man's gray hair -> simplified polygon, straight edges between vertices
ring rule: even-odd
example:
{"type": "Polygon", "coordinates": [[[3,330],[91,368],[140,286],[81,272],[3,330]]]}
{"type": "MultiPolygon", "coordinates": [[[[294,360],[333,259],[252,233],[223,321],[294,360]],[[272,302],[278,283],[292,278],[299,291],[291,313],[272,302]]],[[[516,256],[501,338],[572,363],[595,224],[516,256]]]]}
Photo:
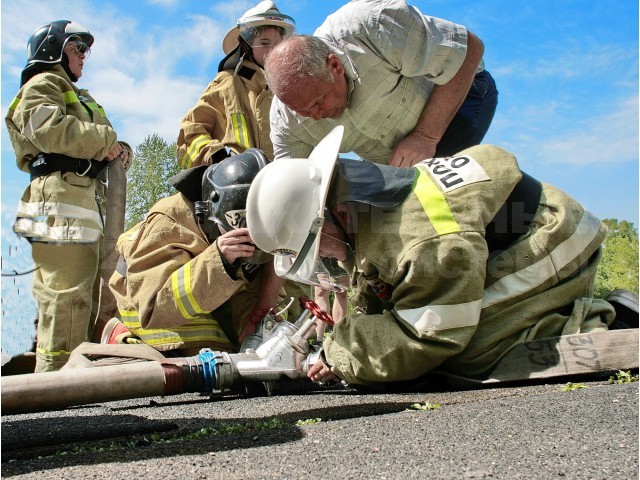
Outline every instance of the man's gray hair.
{"type": "Polygon", "coordinates": [[[276,96],[280,96],[290,86],[296,85],[298,81],[308,79],[333,83],[333,77],[327,63],[328,56],[334,52],[333,48],[318,37],[294,34],[286,38],[275,47],[266,58],[265,67],[266,81],[276,96]]]}

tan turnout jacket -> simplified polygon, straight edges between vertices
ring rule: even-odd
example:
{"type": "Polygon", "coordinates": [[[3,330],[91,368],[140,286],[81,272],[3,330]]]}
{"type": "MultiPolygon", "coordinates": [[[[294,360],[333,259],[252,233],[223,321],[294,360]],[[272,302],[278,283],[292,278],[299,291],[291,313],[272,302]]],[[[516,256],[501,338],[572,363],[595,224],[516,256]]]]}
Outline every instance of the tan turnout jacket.
{"type": "MultiPolygon", "coordinates": [[[[103,109],[89,94],[87,90],[77,88],[60,65],[56,65],[49,71],[36,75],[23,86],[13,100],[5,119],[19,168],[28,173],[30,161],[42,152],[62,154],[81,159],[103,160],[118,138],[103,109]]],[[[80,243],[96,242],[101,239],[106,205],[98,205],[96,201],[104,202],[104,188],[98,180],[79,176],[72,172],[56,172],[44,177],[35,178],[25,191],[20,202],[14,229],[18,234],[41,241],[80,243]]],[[[131,148],[125,142],[120,142],[132,158],[131,148]]]]}
{"type": "Polygon", "coordinates": [[[207,87],[196,104],[185,116],[182,122],[177,142],[177,153],[180,166],[184,169],[195,166],[209,164],[210,156],[226,147],[234,154],[242,153],[249,148],[259,148],[271,162],[273,158],[273,149],[269,134],[269,112],[273,96],[266,83],[263,70],[253,62],[243,61],[236,71],[226,70],[219,73],[207,87]]]}
{"type": "Polygon", "coordinates": [[[207,347],[216,350],[231,351],[242,320],[252,309],[257,299],[263,269],[257,265],[249,282],[247,270],[239,269],[235,272],[236,278],[231,278],[225,269],[215,241],[211,245],[197,223],[192,203],[179,193],[155,203],[145,220],[123,234],[119,239],[117,248],[126,263],[126,272],[120,267],[111,277],[110,286],[117,300],[121,317],[126,326],[146,343],[161,351],[183,348],[196,348],[207,347]]]}

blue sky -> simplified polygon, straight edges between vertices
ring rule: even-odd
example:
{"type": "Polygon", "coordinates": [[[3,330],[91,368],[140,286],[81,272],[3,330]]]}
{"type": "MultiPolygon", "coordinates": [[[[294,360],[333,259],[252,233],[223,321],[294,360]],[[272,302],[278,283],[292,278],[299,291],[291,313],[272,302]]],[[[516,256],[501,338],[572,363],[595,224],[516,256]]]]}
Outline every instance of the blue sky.
{"type": "MultiPolygon", "coordinates": [[[[584,0],[485,0],[481,2],[450,0],[421,0],[410,2],[426,14],[461,23],[485,41],[485,66],[495,77],[500,94],[496,116],[484,142],[498,145],[515,153],[523,170],[568,192],[599,217],[638,222],[638,1],[603,2],[584,0]]],[[[57,19],[73,20],[90,29],[96,39],[78,86],[88,89],[103,106],[120,137],[137,147],[147,135],[158,134],[169,142],[176,141],[181,119],[214,76],[222,56],[221,43],[224,34],[255,1],[171,0],[3,0],[0,7],[2,70],[1,99],[3,117],[18,88],[20,73],[26,61],[26,42],[33,31],[41,25],[57,19]]],[[[18,171],[5,126],[0,137],[2,158],[1,179],[2,272],[32,268],[28,244],[12,235],[11,226],[19,197],[28,183],[28,175],[18,171]]],[[[30,330],[34,309],[28,277],[2,279],[2,350],[20,350],[30,330]]],[[[347,2],[331,0],[278,0],[278,8],[296,19],[298,33],[312,33],[325,17],[347,2]]]]}

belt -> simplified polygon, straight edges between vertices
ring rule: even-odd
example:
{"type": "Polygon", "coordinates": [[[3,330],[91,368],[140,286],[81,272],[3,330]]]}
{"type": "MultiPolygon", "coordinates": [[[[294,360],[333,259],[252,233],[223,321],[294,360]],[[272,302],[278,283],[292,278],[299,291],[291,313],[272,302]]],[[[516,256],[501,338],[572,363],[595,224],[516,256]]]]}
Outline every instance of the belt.
{"type": "Polygon", "coordinates": [[[542,186],[540,182],[522,171],[522,178],[516,185],[503,205],[486,227],[485,232],[485,237],[490,253],[499,250],[504,250],[518,238],[529,231],[529,226],[537,210],[542,192],[542,186]]]}
{"type": "Polygon", "coordinates": [[[99,161],[92,159],[79,159],[60,154],[50,153],[41,153],[29,162],[29,170],[31,175],[31,179],[38,177],[47,175],[54,172],[73,172],[80,176],[86,176],[90,178],[96,178],[98,175],[109,162],[103,161],[99,161]]]}

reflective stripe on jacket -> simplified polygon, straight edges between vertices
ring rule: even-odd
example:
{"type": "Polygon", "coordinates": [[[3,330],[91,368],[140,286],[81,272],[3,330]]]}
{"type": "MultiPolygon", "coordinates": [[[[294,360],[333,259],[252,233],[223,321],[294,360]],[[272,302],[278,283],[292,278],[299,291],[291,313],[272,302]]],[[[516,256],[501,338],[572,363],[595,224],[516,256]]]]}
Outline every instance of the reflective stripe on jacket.
{"type": "Polygon", "coordinates": [[[273,159],[273,149],[269,135],[269,112],[273,96],[271,91],[267,88],[263,70],[252,62],[244,61],[236,73],[230,70],[220,72],[207,87],[195,105],[183,118],[177,142],[177,155],[180,166],[184,169],[209,163],[212,155],[225,148],[235,154],[244,152],[247,148],[258,148],[263,151],[269,160],[273,159]]]}
{"type": "Polygon", "coordinates": [[[239,269],[235,280],[225,270],[216,244],[210,244],[198,224],[193,211],[193,205],[180,193],[156,202],[143,222],[123,234],[118,241],[117,250],[124,258],[126,269],[124,273],[116,271],[110,279],[109,285],[116,298],[123,322],[141,339],[161,351],[183,348],[204,347],[231,350],[234,339],[228,337],[229,332],[239,333],[240,323],[252,309],[258,297],[261,275],[248,283],[239,269]]]}
{"type": "MultiPolygon", "coordinates": [[[[102,107],[84,90],[77,88],[59,64],[49,70],[33,77],[20,90],[11,104],[5,120],[16,156],[17,165],[22,171],[29,172],[29,162],[42,152],[66,155],[73,158],[103,160],[118,138],[111,126],[102,107]]],[[[46,176],[35,178],[23,194],[18,211],[14,231],[18,234],[39,241],[59,243],[90,243],[98,241],[102,237],[104,208],[96,203],[104,203],[104,186],[97,180],[84,177],[73,172],[54,172],[46,176]]]]}
{"type": "MultiPolygon", "coordinates": [[[[453,158],[424,161],[418,165],[412,194],[399,206],[387,209],[354,207],[350,211],[358,227],[355,237],[356,267],[364,280],[352,298],[353,305],[365,310],[367,314],[352,314],[335,326],[332,336],[325,340],[325,352],[329,363],[339,377],[353,384],[414,379],[446,363],[453,372],[467,376],[482,375],[511,347],[524,340],[562,335],[575,298],[589,295],[589,283],[571,281],[595,258],[606,231],[601,223],[568,195],[544,182],[536,211],[526,232],[503,251],[488,252],[485,230],[522,176],[514,156],[498,147],[482,145],[465,150],[453,158]],[[377,298],[375,292],[385,292],[385,298],[377,298]],[[556,289],[557,293],[541,296],[556,289]]],[[[571,328],[580,330],[581,321],[577,319],[571,328]]]]}
{"type": "Polygon", "coordinates": [[[120,310],[120,317],[127,328],[136,336],[145,343],[159,350],[169,350],[193,346],[198,347],[205,345],[210,348],[231,351],[234,347],[216,320],[209,313],[191,319],[189,323],[169,329],[148,329],[142,328],[136,311],[120,310]]]}

